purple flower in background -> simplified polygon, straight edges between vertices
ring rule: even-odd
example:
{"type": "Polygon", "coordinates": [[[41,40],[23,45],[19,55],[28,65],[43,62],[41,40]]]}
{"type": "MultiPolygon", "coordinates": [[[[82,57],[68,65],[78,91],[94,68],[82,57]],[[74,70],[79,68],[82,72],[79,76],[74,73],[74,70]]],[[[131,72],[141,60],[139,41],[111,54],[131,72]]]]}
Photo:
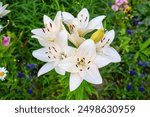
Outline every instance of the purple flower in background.
{"type": "Polygon", "coordinates": [[[134,70],[130,70],[130,76],[133,76],[135,74],[134,70]]]}
{"type": "Polygon", "coordinates": [[[28,94],[32,94],[34,92],[30,89],[27,90],[28,94]]]}
{"type": "Polygon", "coordinates": [[[2,44],[5,48],[6,47],[9,45],[10,41],[10,37],[6,36],[3,36],[2,39],[2,44]]]}
{"type": "Polygon", "coordinates": [[[21,78],[23,75],[23,73],[19,72],[18,74],[18,78],[21,78]]]}
{"type": "Polygon", "coordinates": [[[128,91],[132,90],[132,86],[133,85],[129,84],[127,86],[126,84],[126,88],[128,91]]]}
{"type": "Polygon", "coordinates": [[[19,89],[16,91],[19,93],[21,93],[21,90],[19,89]]]}
{"type": "Polygon", "coordinates": [[[146,41],[147,39],[148,38],[144,36],[142,39],[144,40],[142,41],[146,41]]]}
{"type": "Polygon", "coordinates": [[[140,87],[139,90],[140,92],[144,92],[146,90],[142,87],[140,87]]]}
{"type": "Polygon", "coordinates": [[[28,64],[27,63],[26,68],[31,69],[35,69],[37,66],[37,64],[28,64]]]}
{"type": "Polygon", "coordinates": [[[128,36],[129,35],[133,34],[132,33],[130,29],[127,29],[128,36]]]}

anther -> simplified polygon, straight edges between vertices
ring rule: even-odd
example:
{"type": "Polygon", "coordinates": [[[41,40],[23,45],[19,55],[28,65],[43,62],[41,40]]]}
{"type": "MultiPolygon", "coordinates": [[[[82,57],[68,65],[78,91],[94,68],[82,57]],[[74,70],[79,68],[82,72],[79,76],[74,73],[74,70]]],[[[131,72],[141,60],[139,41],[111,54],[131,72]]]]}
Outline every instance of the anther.
{"type": "Polygon", "coordinates": [[[92,61],[88,61],[88,65],[90,62],[92,61]]]}
{"type": "Polygon", "coordinates": [[[86,69],[89,70],[91,68],[89,67],[86,69]]]}
{"type": "Polygon", "coordinates": [[[50,26],[52,29],[52,24],[50,22],[50,26]]]}
{"type": "Polygon", "coordinates": [[[45,34],[45,31],[42,27],[42,30],[45,34]]]}

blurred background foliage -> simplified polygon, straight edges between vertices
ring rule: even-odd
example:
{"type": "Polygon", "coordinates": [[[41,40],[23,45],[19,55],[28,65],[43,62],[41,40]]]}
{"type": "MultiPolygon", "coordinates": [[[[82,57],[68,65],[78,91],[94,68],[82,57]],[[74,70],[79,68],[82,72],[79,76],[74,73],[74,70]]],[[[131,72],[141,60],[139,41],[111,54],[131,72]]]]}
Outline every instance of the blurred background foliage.
{"type": "Polygon", "coordinates": [[[9,72],[7,76],[5,81],[0,81],[0,99],[111,99],[150,99],[150,30],[150,1],[146,0],[129,0],[129,6],[131,7],[131,11],[125,14],[123,11],[114,12],[110,7],[114,4],[114,0],[2,0],[3,4],[9,4],[7,9],[11,10],[11,13],[4,17],[0,24],[6,24],[9,19],[9,25],[0,34],[0,40],[5,34],[11,38],[11,44],[7,47],[3,47],[0,42],[0,67],[6,67],[9,72]],[[37,77],[37,73],[40,68],[44,63],[37,60],[32,56],[32,51],[37,49],[41,47],[36,39],[31,38],[31,30],[39,27],[43,27],[43,14],[47,15],[53,19],[58,10],[70,12],[75,16],[84,7],[88,9],[90,14],[91,19],[97,16],[102,15],[106,15],[104,22],[103,21],[105,29],[109,30],[114,29],[116,34],[112,45],[120,54],[123,60],[119,63],[112,63],[105,67],[100,69],[101,74],[103,79],[103,84],[99,85],[94,85],[90,84],[85,81],[82,84],[76,91],[70,92],[68,84],[69,80],[69,76],[68,72],[65,76],[58,75],[54,70],[38,78],[37,77]]]}

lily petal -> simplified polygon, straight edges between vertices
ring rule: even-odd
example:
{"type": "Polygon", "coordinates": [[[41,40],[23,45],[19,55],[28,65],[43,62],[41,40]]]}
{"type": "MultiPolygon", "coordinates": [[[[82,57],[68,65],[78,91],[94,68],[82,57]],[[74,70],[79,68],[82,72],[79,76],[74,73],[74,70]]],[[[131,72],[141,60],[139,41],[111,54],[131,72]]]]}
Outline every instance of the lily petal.
{"type": "Polygon", "coordinates": [[[53,60],[47,57],[49,56],[45,53],[49,51],[45,48],[41,48],[43,49],[39,49],[32,52],[32,55],[39,60],[45,62],[49,62],[53,61],[53,60]]]}
{"type": "Polygon", "coordinates": [[[2,12],[2,16],[1,17],[5,16],[6,15],[12,11],[8,10],[5,10],[2,12]]]}
{"type": "Polygon", "coordinates": [[[61,11],[58,11],[54,19],[54,21],[55,25],[59,26],[56,28],[60,28],[60,27],[62,24],[62,18],[61,11]]]}
{"type": "Polygon", "coordinates": [[[85,8],[84,8],[78,13],[77,18],[79,21],[82,28],[84,28],[88,25],[89,19],[89,13],[87,9],[85,8]]]}
{"type": "Polygon", "coordinates": [[[109,60],[110,58],[112,62],[120,62],[121,60],[121,58],[117,51],[113,48],[109,46],[107,47],[106,47],[102,49],[103,53],[109,57],[109,60]]]}
{"type": "Polygon", "coordinates": [[[79,46],[79,48],[77,50],[78,56],[83,58],[87,58],[91,60],[95,59],[96,55],[96,46],[93,40],[89,39],[85,41],[79,46]]]}
{"type": "Polygon", "coordinates": [[[77,32],[75,31],[74,33],[69,36],[69,40],[77,47],[79,47],[81,44],[82,43],[86,40],[85,39],[79,36],[77,32]]]}
{"type": "Polygon", "coordinates": [[[102,47],[106,46],[109,46],[112,42],[114,40],[115,34],[114,30],[111,30],[107,32],[106,33],[104,37],[99,43],[100,47],[104,48],[102,47]]]}
{"type": "Polygon", "coordinates": [[[44,36],[45,34],[41,28],[37,29],[33,29],[31,32],[36,35],[40,36],[44,36]]]}
{"type": "Polygon", "coordinates": [[[44,62],[48,62],[49,60],[49,59],[46,53],[48,50],[45,48],[41,48],[43,49],[39,49],[32,52],[32,55],[39,60],[43,61],[44,62]]]}
{"type": "Polygon", "coordinates": [[[97,29],[104,29],[103,26],[102,22],[106,16],[102,15],[104,16],[100,16],[96,17],[89,22],[87,29],[94,29],[92,30],[97,29]]]}
{"type": "Polygon", "coordinates": [[[53,20],[52,22],[52,19],[51,19],[46,15],[45,14],[43,18],[44,26],[50,30],[48,31],[57,31],[56,29],[56,25],[55,27],[53,20]]]}
{"type": "Polygon", "coordinates": [[[76,66],[77,62],[77,58],[72,56],[73,57],[69,57],[61,61],[61,62],[58,66],[65,70],[65,71],[73,73],[77,73],[78,72],[78,68],[76,66]]]}
{"type": "Polygon", "coordinates": [[[68,46],[68,33],[64,30],[63,30],[59,32],[55,41],[60,47],[62,50],[63,52],[68,46]]]}
{"type": "Polygon", "coordinates": [[[111,61],[106,55],[102,54],[99,54],[96,56],[95,63],[99,69],[100,68],[101,68],[109,64],[111,61]]]}
{"type": "Polygon", "coordinates": [[[55,70],[58,74],[65,75],[65,70],[64,70],[58,66],[57,67],[56,65],[55,70]]]}
{"type": "Polygon", "coordinates": [[[83,80],[78,74],[73,74],[73,72],[70,76],[70,81],[69,85],[70,87],[70,91],[72,91],[78,88],[80,84],[81,84],[83,80]]]}
{"type": "Polygon", "coordinates": [[[71,14],[67,12],[62,12],[62,17],[64,21],[69,20],[73,20],[74,18],[75,17],[71,14]]]}
{"type": "Polygon", "coordinates": [[[47,63],[43,66],[42,67],[39,71],[38,73],[38,77],[50,71],[54,68],[54,62],[50,62],[52,63],[47,63]]]}
{"type": "Polygon", "coordinates": [[[102,79],[100,74],[98,70],[98,67],[95,65],[93,64],[91,65],[89,71],[88,69],[86,74],[84,78],[83,76],[83,79],[93,84],[101,84],[102,83],[102,79]]]}
{"type": "Polygon", "coordinates": [[[9,4],[5,4],[4,6],[0,8],[0,12],[2,13],[6,8],[8,5],[9,4]]]}

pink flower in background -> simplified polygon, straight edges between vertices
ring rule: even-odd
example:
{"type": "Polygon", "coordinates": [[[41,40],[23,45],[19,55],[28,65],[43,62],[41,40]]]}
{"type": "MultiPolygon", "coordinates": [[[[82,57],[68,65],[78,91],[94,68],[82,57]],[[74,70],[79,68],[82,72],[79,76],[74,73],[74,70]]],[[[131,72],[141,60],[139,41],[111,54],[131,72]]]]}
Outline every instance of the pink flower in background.
{"type": "Polygon", "coordinates": [[[112,8],[115,12],[119,10],[119,6],[118,6],[114,4],[113,6],[112,4],[112,8]]]}
{"type": "Polygon", "coordinates": [[[3,36],[2,39],[2,43],[4,47],[7,47],[9,45],[10,41],[10,37],[6,36],[3,36]]]}
{"type": "Polygon", "coordinates": [[[124,3],[128,3],[128,0],[115,0],[115,4],[112,5],[112,8],[115,12],[119,10],[119,8],[123,5],[124,10],[125,9],[129,6],[128,5],[124,3]]]}

